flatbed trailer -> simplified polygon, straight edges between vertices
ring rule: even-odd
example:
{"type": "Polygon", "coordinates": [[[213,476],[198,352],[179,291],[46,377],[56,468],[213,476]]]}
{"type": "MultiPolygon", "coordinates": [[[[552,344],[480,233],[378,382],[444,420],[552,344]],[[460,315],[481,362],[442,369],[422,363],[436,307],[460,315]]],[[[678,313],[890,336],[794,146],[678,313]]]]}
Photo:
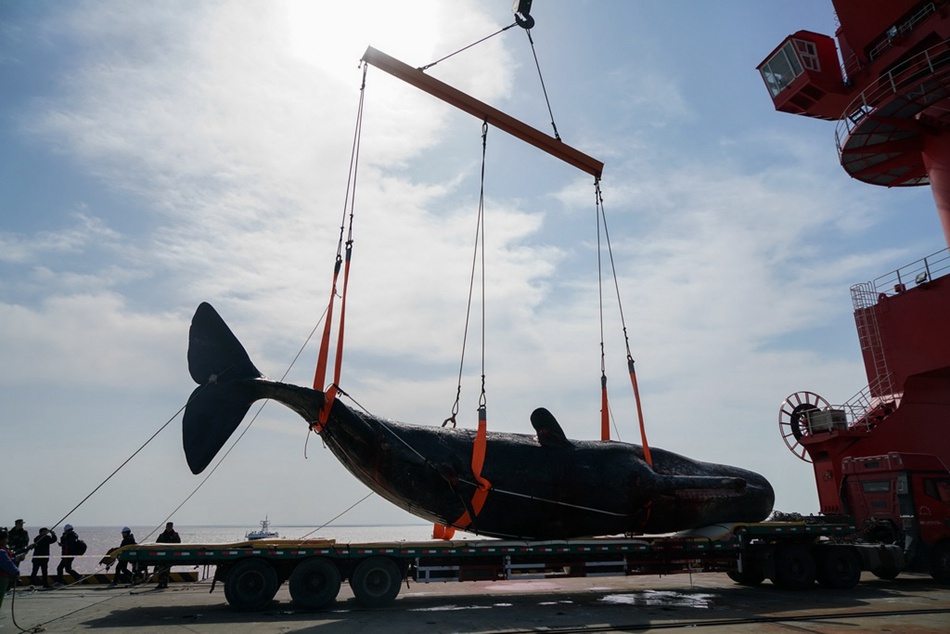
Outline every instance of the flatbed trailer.
{"type": "Polygon", "coordinates": [[[486,539],[442,541],[339,543],[332,539],[312,540],[271,539],[227,544],[142,544],[123,548],[115,553],[120,560],[147,565],[170,566],[215,566],[214,583],[223,582],[226,599],[235,610],[250,611],[263,609],[272,601],[281,584],[287,580],[293,602],[302,608],[321,609],[333,603],[344,580],[349,583],[358,603],[367,607],[381,607],[394,601],[404,580],[422,583],[638,575],[664,575],[693,572],[724,572],[739,584],[757,585],[767,578],[783,589],[805,589],[817,581],[828,587],[849,588],[857,584],[861,571],[892,564],[902,555],[898,546],[851,543],[858,532],[852,524],[799,521],[717,525],[670,535],[535,541],[486,539]]]}

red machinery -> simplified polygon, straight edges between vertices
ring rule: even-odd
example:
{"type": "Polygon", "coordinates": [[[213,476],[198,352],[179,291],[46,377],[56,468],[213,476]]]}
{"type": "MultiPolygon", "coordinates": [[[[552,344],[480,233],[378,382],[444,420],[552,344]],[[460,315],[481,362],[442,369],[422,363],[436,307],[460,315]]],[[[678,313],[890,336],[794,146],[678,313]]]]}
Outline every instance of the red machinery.
{"type": "Polygon", "coordinates": [[[864,182],[891,187],[931,184],[946,239],[950,245],[950,135],[943,134],[950,125],[950,25],[948,0],[925,1],[909,0],[832,0],[840,22],[836,35],[844,67],[840,66],[834,39],[828,36],[801,30],[785,39],[758,67],[778,110],[838,122],[836,138],[842,165],[850,175],[864,182]]]}
{"type": "MultiPolygon", "coordinates": [[[[856,521],[881,520],[880,513],[861,508],[873,493],[855,485],[859,466],[904,476],[893,479],[894,486],[903,486],[902,498],[884,496],[873,503],[884,509],[901,543],[924,541],[922,547],[906,554],[910,567],[921,570],[935,551],[945,558],[950,551],[950,500],[928,494],[913,465],[927,464],[932,481],[950,482],[950,350],[950,251],[944,250],[851,289],[856,324],[869,384],[845,405],[833,406],[812,391],[792,394],[780,407],[779,424],[786,443],[799,458],[813,463],[822,514],[850,514],[856,521]]],[[[778,111],[837,121],[836,140],[842,166],[855,179],[886,187],[931,185],[946,241],[950,245],[950,19],[950,0],[832,0],[840,23],[834,38],[804,30],[787,37],[758,67],[778,111]]]]}

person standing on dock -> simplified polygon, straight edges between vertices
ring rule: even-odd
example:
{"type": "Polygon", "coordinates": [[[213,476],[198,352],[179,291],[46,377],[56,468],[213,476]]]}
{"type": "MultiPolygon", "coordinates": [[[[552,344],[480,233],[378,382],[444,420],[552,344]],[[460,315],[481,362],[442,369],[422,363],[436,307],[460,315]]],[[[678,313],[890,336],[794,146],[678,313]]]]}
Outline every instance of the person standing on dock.
{"type": "MultiPolygon", "coordinates": [[[[117,585],[121,579],[126,579],[129,584],[134,582],[133,576],[128,572],[128,561],[119,560],[117,564],[114,578],[111,586],[117,585]]],[[[122,532],[122,539],[119,548],[130,545],[135,545],[136,541],[129,527],[123,527],[122,532]]]]}
{"type": "Polygon", "coordinates": [[[8,533],[6,529],[0,529],[0,606],[2,606],[2,602],[7,590],[11,585],[15,586],[19,576],[19,569],[16,564],[18,560],[7,547],[8,539],[8,533]]]}
{"type": "Polygon", "coordinates": [[[8,531],[8,547],[15,555],[23,554],[28,550],[30,541],[28,531],[23,527],[24,519],[16,519],[15,526],[8,531]]]}
{"type": "Polygon", "coordinates": [[[38,571],[42,572],[43,589],[50,588],[48,577],[48,566],[50,554],[50,547],[57,542],[57,535],[44,526],[33,540],[32,570],[30,578],[30,586],[37,586],[36,576],[38,571]]]}
{"type": "MultiPolygon", "coordinates": [[[[179,535],[174,529],[173,522],[167,522],[165,529],[157,538],[157,543],[181,543],[181,539],[179,535]]],[[[156,572],[158,576],[158,584],[155,589],[160,589],[167,588],[170,575],[170,565],[157,566],[156,572]]]]}
{"type": "Polygon", "coordinates": [[[81,554],[78,547],[79,537],[71,524],[66,524],[60,542],[62,557],[60,562],[57,567],[57,583],[65,586],[65,581],[63,575],[64,571],[78,579],[81,575],[72,568],[72,563],[75,556],[81,554]]]}

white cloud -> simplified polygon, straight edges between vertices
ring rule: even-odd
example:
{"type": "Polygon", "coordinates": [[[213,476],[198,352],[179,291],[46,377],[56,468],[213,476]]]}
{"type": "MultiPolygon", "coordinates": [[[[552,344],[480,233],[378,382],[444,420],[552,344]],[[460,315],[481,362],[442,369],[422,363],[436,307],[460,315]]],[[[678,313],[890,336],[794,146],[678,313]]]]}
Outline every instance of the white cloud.
{"type": "Polygon", "coordinates": [[[40,307],[32,308],[6,303],[0,304],[0,321],[5,325],[0,334],[5,354],[19,362],[3,364],[1,371],[4,384],[11,387],[39,381],[100,389],[139,388],[147,383],[156,387],[179,373],[185,345],[181,335],[188,327],[182,316],[168,313],[139,313],[127,307],[121,295],[101,293],[49,297],[40,307]]]}
{"type": "Polygon", "coordinates": [[[72,214],[73,226],[51,231],[40,231],[32,235],[4,232],[0,233],[0,262],[23,264],[33,263],[51,254],[81,252],[92,244],[115,243],[119,237],[118,233],[109,227],[100,219],[89,215],[84,211],[79,211],[72,214]]]}

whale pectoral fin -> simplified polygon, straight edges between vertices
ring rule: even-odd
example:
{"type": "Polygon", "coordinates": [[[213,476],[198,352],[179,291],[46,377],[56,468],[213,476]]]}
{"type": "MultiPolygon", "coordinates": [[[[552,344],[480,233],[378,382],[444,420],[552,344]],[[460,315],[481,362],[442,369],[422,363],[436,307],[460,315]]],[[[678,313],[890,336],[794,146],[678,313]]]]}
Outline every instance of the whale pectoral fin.
{"type": "Polygon", "coordinates": [[[531,413],[530,420],[536,432],[539,443],[542,447],[551,448],[562,448],[571,446],[571,442],[566,436],[556,419],[546,408],[538,408],[531,413]]]}

